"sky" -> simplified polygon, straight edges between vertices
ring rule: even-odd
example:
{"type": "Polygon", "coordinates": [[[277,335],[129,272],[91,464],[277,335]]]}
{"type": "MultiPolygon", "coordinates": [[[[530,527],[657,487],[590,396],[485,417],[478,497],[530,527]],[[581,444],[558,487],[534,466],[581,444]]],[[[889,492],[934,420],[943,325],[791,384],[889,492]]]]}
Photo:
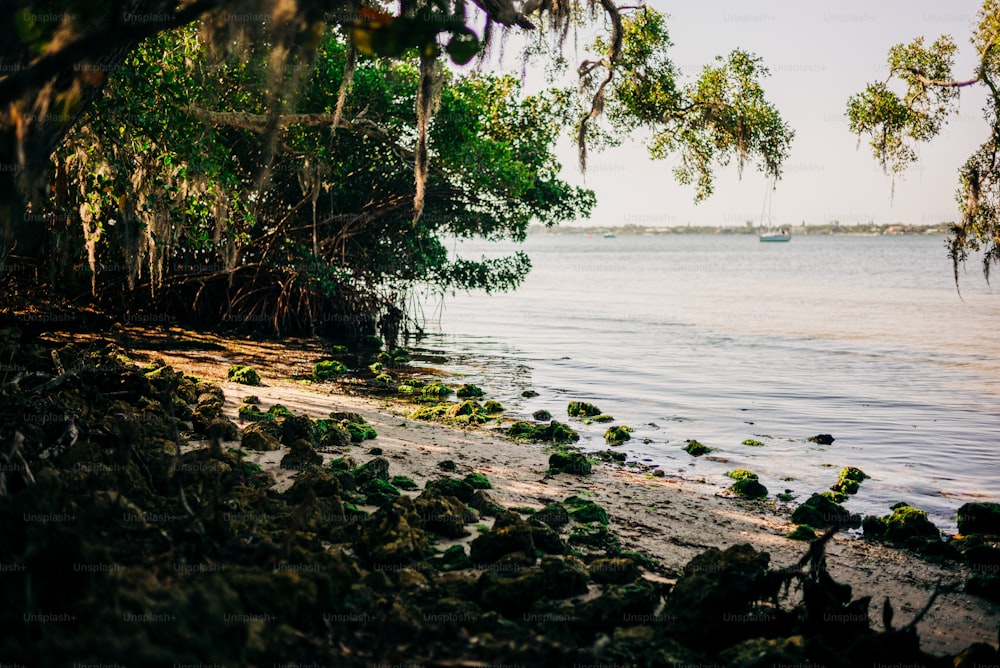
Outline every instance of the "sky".
{"type": "MultiPolygon", "coordinates": [[[[782,178],[770,199],[770,221],[773,226],[828,223],[933,224],[957,219],[955,196],[958,169],[989,134],[982,112],[986,94],[973,88],[963,89],[959,111],[940,136],[920,149],[920,162],[895,181],[882,172],[865,143],[849,132],[845,111],[848,98],[887,76],[886,57],[890,46],[924,35],[930,41],[942,34],[951,34],[960,48],[953,72],[957,78],[969,78],[974,74],[975,52],[968,39],[981,4],[980,0],[882,0],[826,2],[793,2],[789,0],[714,0],[699,2],[652,0],[648,5],[667,14],[674,62],[692,76],[716,57],[738,47],[761,56],[772,75],[763,81],[767,95],[796,133],[782,178]]],[[[632,223],[661,226],[692,225],[743,225],[749,220],[767,223],[768,181],[748,165],[740,179],[734,166],[717,172],[715,194],[708,200],[695,205],[693,188],[675,183],[671,174],[677,158],[652,161],[638,138],[619,148],[589,155],[587,176],[579,174],[574,146],[568,140],[559,150],[565,180],[594,189],[598,204],[590,220],[578,224],[615,226],[632,223]]],[[[583,54],[567,46],[566,57],[578,63],[583,54]]]]}

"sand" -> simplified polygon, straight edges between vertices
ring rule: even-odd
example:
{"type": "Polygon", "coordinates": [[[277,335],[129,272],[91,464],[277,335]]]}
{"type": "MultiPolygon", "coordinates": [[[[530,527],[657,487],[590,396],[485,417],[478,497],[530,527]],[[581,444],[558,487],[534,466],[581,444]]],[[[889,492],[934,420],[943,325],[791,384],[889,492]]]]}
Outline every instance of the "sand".
{"type": "MultiPolygon", "coordinates": [[[[316,341],[255,342],[211,336],[218,346],[215,350],[179,350],[167,344],[181,336],[198,337],[177,331],[154,335],[136,328],[127,347],[136,360],[146,362],[159,358],[177,369],[220,384],[226,395],[225,412],[242,427],[236,410],[242,397],[251,393],[260,398],[263,411],[275,402],[318,419],[333,411],[360,412],[377,430],[378,438],[350,448],[350,454],[362,462],[372,457],[366,450],[378,446],[391,463],[391,475],[410,475],[422,488],[426,481],[446,475],[436,466],[443,460],[454,460],[461,475],[474,471],[485,474],[494,485],[491,495],[503,505],[540,507],[574,494],[587,496],[607,509],[613,529],[625,546],[653,557],[664,566],[658,577],[673,578],[689,559],[707,548],[746,543],[770,553],[772,566],[791,566],[805,553],[808,544],[783,538],[795,526],[789,522],[790,507],[770,502],[750,502],[718,496],[723,488],[670,476],[659,478],[607,465],[598,466],[590,477],[561,474],[546,479],[548,452],[543,445],[511,441],[490,428],[466,429],[408,419],[412,407],[403,403],[348,394],[335,383],[302,384],[290,378],[308,372],[312,362],[322,357],[322,349],[316,341]],[[253,364],[263,377],[262,387],[248,387],[225,382],[226,371],[231,363],[253,364]]],[[[907,624],[924,606],[937,584],[962,583],[971,572],[962,563],[932,564],[906,552],[865,541],[853,534],[838,534],[827,549],[829,571],[836,580],[852,585],[855,597],[872,596],[871,615],[878,628],[884,597],[891,599],[897,627],[907,624]]],[[[918,627],[923,649],[931,653],[957,652],[975,642],[997,643],[1000,606],[957,590],[939,597],[918,627]]],[[[294,472],[277,468],[284,450],[268,453],[250,453],[249,458],[275,474],[280,488],[290,485],[294,472]]],[[[341,454],[323,453],[326,461],[341,454]]]]}

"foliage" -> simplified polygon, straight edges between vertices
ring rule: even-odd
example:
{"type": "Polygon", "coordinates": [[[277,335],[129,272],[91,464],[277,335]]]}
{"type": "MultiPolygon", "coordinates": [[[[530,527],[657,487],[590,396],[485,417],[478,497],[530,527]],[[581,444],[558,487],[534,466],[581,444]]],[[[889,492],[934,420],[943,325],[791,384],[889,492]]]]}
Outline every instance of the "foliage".
{"type": "Polygon", "coordinates": [[[989,129],[989,137],[969,158],[959,170],[956,197],[961,218],[952,228],[948,246],[957,285],[960,265],[966,262],[970,253],[982,251],[983,271],[988,281],[991,266],[1000,260],[1000,108],[998,39],[1000,35],[1000,2],[984,0],[971,40],[978,56],[978,64],[972,76],[964,80],[956,80],[952,71],[957,47],[953,37],[944,34],[928,45],[923,36],[891,48],[887,59],[889,74],[885,81],[869,84],[865,90],[849,99],[847,109],[851,132],[867,138],[874,157],[886,172],[895,178],[918,160],[917,146],[938,136],[949,118],[957,114],[960,89],[972,86],[983,86],[988,94],[983,114],[989,129]]]}
{"type": "MultiPolygon", "coordinates": [[[[727,166],[735,156],[740,173],[747,162],[754,161],[759,171],[776,181],[781,175],[781,167],[788,154],[794,133],[766,97],[760,81],[770,74],[759,57],[741,50],[716,58],[714,64],[705,66],[695,80],[685,84],[667,52],[671,44],[664,14],[649,8],[643,8],[622,19],[622,47],[617,76],[608,98],[606,110],[609,121],[618,136],[643,128],[653,132],[647,149],[654,159],[663,159],[676,154],[680,161],[673,174],[680,183],[695,186],[695,201],[701,201],[714,193],[713,168],[727,166]]],[[[594,44],[597,51],[606,51],[610,45],[602,38],[594,44]]]]}

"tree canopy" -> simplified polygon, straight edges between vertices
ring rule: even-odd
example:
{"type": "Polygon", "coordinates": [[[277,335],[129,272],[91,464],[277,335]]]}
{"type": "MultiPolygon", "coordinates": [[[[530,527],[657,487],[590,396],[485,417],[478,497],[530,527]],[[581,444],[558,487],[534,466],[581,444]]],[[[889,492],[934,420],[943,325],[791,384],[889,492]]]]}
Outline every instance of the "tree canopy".
{"type": "Polygon", "coordinates": [[[737,158],[778,179],[793,133],[764,95],[761,83],[768,71],[755,55],[735,50],[687,82],[670,59],[666,16],[651,9],[595,0],[590,7],[544,2],[433,0],[364,6],[315,0],[141,0],[97,9],[71,0],[17,1],[8,11],[0,69],[0,220],[4,234],[3,255],[33,267],[38,287],[125,313],[156,308],[208,324],[222,320],[261,322],[278,331],[323,329],[322,322],[386,321],[390,333],[414,284],[446,289],[509,290],[522,280],[530,265],[522,253],[498,260],[448,258],[442,236],[521,240],[530,222],[550,225],[588,215],[593,194],[562,182],[552,150],[561,133],[568,130],[579,143],[583,165],[588,144],[613,144],[639,128],[650,134],[652,156],[680,155],[676,179],[695,186],[697,200],[712,194],[712,170],[737,158]],[[554,88],[529,95],[509,76],[457,72],[484,51],[498,28],[541,31],[556,53],[571,26],[602,23],[606,36],[594,41],[581,67],[579,92],[554,88]]]}
{"type": "Polygon", "coordinates": [[[886,172],[896,176],[918,161],[917,147],[939,135],[949,118],[957,114],[960,92],[963,88],[981,86],[989,93],[983,113],[989,128],[989,137],[959,169],[956,197],[961,219],[952,226],[949,248],[957,284],[960,268],[972,252],[983,251],[983,270],[987,280],[992,265],[1000,261],[1000,106],[1000,2],[985,0],[970,40],[977,53],[978,65],[966,79],[957,78],[953,72],[957,44],[951,35],[943,35],[930,44],[921,36],[906,44],[898,44],[891,48],[887,58],[889,74],[886,80],[869,84],[864,91],[850,98],[847,109],[851,131],[861,137],[867,137],[874,156],[886,172]]]}

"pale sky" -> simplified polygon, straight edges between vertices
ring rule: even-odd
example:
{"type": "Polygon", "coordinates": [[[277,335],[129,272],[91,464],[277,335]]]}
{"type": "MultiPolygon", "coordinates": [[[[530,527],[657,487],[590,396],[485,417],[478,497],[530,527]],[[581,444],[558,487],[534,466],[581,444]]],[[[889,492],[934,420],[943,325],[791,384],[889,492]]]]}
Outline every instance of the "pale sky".
{"type": "MultiPolygon", "coordinates": [[[[977,0],[951,0],[947,3],[924,0],[846,0],[839,2],[794,2],[783,0],[714,0],[699,2],[650,1],[650,6],[669,14],[673,60],[686,72],[695,73],[715,57],[738,47],[761,56],[773,75],[763,82],[767,94],[796,133],[784,177],[773,194],[771,212],[773,225],[832,222],[933,224],[956,218],[955,194],[958,168],[989,133],[981,112],[985,95],[981,90],[963,89],[959,116],[953,117],[941,136],[921,149],[921,163],[897,180],[893,197],[891,179],[883,174],[866,146],[849,133],[844,112],[848,98],[870,82],[886,78],[886,54],[892,45],[923,35],[931,41],[942,33],[952,34],[960,48],[954,71],[956,78],[971,78],[976,56],[968,39],[981,3],[977,0]]],[[[597,193],[598,205],[588,225],[610,225],[638,222],[651,225],[743,225],[747,219],[759,222],[768,186],[763,177],[749,167],[739,181],[734,167],[718,173],[715,195],[695,206],[693,188],[677,185],[672,178],[673,159],[652,161],[638,142],[591,156],[585,184],[597,193]]],[[[566,180],[583,184],[569,141],[560,151],[566,180]]],[[[565,54],[578,63],[571,46],[565,54]]]]}

